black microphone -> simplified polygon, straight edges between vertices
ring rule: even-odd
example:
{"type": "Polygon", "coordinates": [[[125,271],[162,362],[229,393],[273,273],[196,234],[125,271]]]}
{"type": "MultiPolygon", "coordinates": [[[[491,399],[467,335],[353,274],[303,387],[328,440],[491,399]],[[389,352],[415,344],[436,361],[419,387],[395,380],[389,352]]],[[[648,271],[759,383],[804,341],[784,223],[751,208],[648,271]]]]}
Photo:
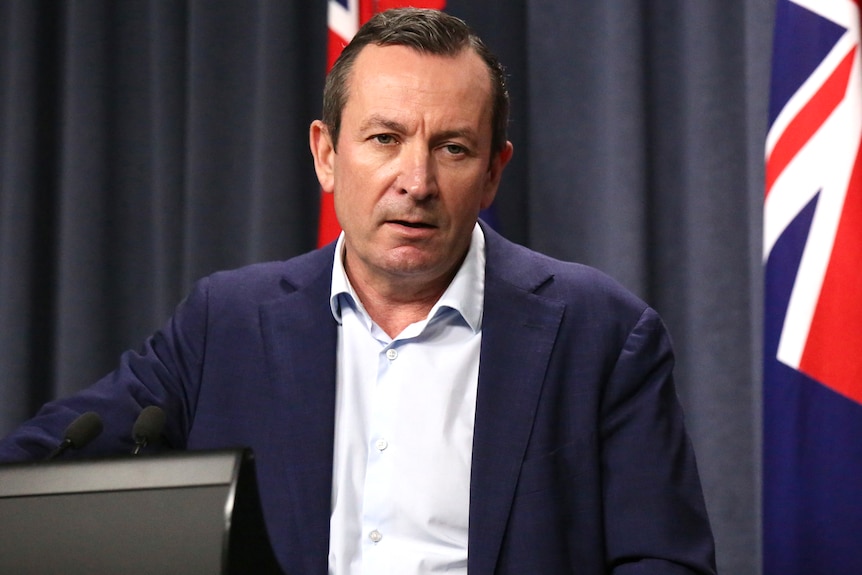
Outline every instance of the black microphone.
{"type": "Polygon", "coordinates": [[[142,410],[135,422],[132,434],[135,441],[135,447],[132,454],[136,455],[149,444],[159,439],[164,426],[166,417],[164,412],[159,406],[150,405],[142,410]]]}
{"type": "Polygon", "coordinates": [[[70,448],[81,449],[94,439],[102,432],[103,426],[102,419],[97,413],[90,411],[79,416],[73,421],[69,425],[64,432],[64,439],[44,460],[47,461],[54,459],[70,448]]]}

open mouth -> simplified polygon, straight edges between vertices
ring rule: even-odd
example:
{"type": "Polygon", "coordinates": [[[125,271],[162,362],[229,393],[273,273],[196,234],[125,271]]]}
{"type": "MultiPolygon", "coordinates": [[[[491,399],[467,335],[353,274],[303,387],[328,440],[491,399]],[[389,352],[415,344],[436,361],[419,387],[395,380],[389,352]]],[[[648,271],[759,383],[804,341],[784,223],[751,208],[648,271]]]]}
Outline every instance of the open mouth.
{"type": "Polygon", "coordinates": [[[391,223],[399,225],[406,227],[417,229],[426,229],[433,228],[433,225],[422,222],[413,222],[401,220],[392,220],[391,223]]]}

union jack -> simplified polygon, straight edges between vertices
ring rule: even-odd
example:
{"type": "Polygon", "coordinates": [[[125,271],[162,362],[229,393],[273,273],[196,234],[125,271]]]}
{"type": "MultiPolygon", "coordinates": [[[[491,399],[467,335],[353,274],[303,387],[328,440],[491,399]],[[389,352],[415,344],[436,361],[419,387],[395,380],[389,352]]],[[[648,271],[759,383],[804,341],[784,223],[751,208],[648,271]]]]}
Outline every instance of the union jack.
{"type": "MultiPolygon", "coordinates": [[[[862,78],[859,53],[860,24],[858,0],[796,0],[790,3],[805,11],[799,13],[796,33],[817,31],[810,47],[818,48],[818,63],[799,86],[790,86],[792,72],[774,68],[773,105],[780,103],[784,96],[778,91],[795,88],[775,117],[766,140],[766,194],[764,210],[764,257],[767,261],[780,236],[807,205],[815,202],[808,238],[798,266],[777,351],[777,359],[858,402],[862,402],[862,244],[862,164],[859,153],[862,130],[862,78]]],[[[801,58],[781,64],[798,68],[801,58]]]]}
{"type": "Polygon", "coordinates": [[[860,0],[778,0],[776,11],[769,127],[766,142],[766,190],[764,208],[763,258],[765,267],[763,492],[764,496],[764,575],[862,573],[862,555],[856,541],[862,527],[862,493],[855,482],[862,473],[862,155],[862,63],[860,59],[860,0]]]}

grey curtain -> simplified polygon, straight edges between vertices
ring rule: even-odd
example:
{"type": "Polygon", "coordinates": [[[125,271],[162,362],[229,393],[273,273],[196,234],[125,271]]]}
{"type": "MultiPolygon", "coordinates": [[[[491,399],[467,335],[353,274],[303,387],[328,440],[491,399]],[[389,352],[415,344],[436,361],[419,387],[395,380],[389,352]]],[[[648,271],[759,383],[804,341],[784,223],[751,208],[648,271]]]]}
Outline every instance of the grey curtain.
{"type": "MultiPolygon", "coordinates": [[[[73,392],[113,368],[119,354],[159,327],[195,279],[218,269],[294,255],[315,247],[318,192],[306,143],[308,123],[318,115],[325,62],[326,5],[323,0],[74,1],[0,0],[0,434],[5,433],[51,398],[73,392]]],[[[716,536],[721,573],[759,574],[759,486],[762,148],[765,130],[773,2],[752,0],[516,0],[449,0],[447,10],[471,23],[508,65],[514,109],[510,133],[516,150],[495,208],[500,230],[512,239],[562,259],[582,261],[607,271],[651,303],[666,318],[678,351],[677,381],[698,458],[716,536]]]]}

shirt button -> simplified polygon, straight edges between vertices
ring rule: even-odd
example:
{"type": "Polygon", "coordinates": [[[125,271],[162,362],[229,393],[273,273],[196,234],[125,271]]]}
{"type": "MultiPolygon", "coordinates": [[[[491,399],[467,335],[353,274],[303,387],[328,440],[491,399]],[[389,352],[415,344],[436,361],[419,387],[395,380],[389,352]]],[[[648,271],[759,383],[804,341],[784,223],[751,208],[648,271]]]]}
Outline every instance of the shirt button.
{"type": "Polygon", "coordinates": [[[388,443],[386,439],[384,438],[380,438],[375,441],[375,446],[378,451],[382,451],[386,449],[388,447],[388,443]]]}
{"type": "Polygon", "coordinates": [[[386,353],[386,357],[390,360],[394,360],[397,358],[398,354],[397,350],[393,349],[395,348],[389,348],[386,353]]]}
{"type": "Polygon", "coordinates": [[[377,543],[382,539],[382,535],[379,531],[375,530],[374,530],[369,533],[369,537],[372,542],[377,543]]]}

